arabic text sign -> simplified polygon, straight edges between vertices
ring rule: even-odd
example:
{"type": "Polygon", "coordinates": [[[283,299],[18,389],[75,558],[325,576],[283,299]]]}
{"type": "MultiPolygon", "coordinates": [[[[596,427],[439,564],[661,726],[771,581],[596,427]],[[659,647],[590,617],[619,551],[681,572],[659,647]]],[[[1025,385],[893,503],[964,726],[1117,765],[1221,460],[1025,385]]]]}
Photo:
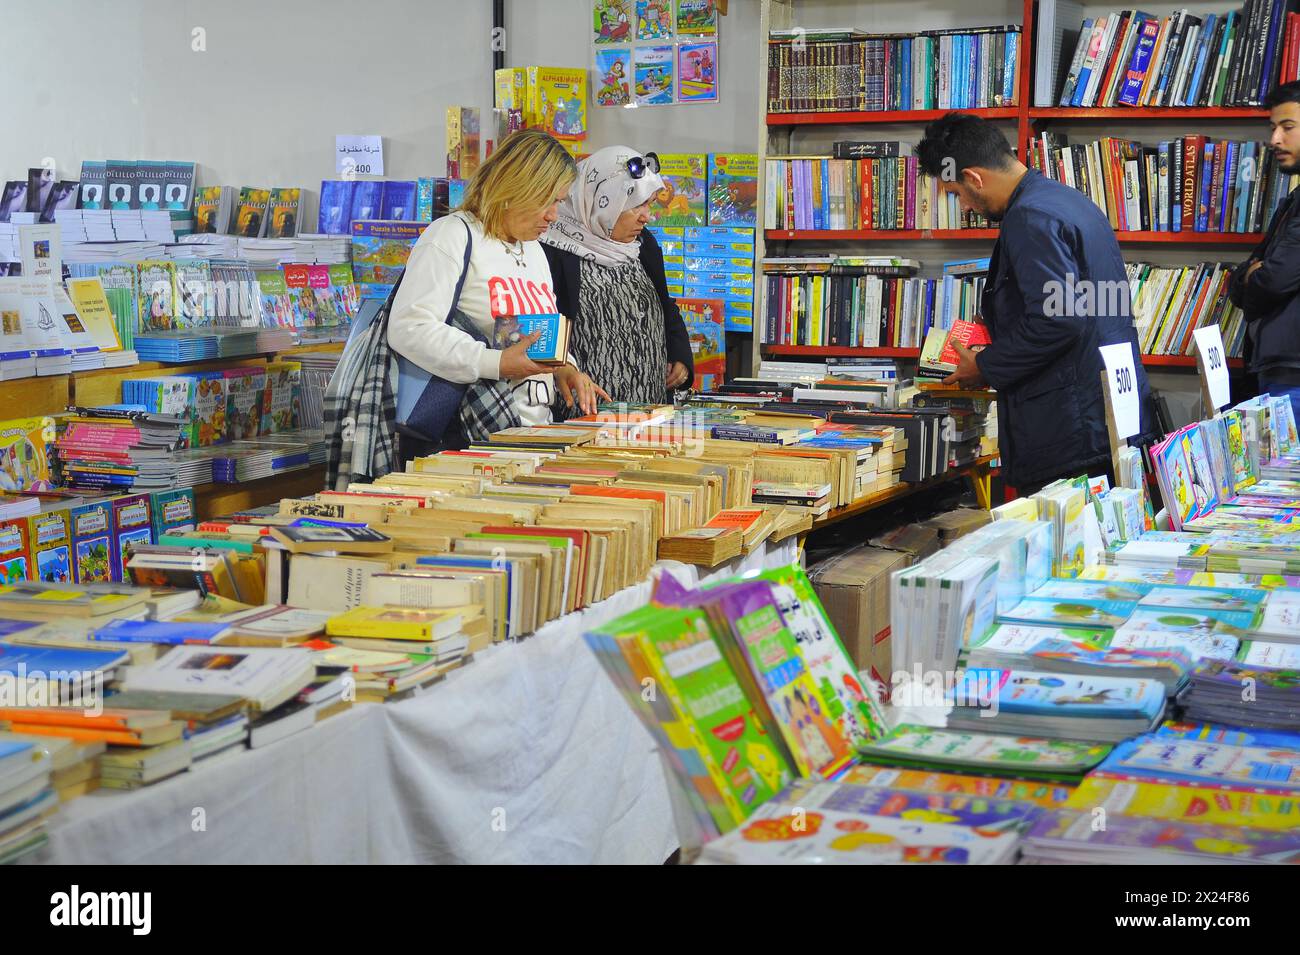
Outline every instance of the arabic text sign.
{"type": "Polygon", "coordinates": [[[345,178],[351,178],[357,175],[384,175],[382,137],[377,135],[336,135],[336,172],[345,178]]]}

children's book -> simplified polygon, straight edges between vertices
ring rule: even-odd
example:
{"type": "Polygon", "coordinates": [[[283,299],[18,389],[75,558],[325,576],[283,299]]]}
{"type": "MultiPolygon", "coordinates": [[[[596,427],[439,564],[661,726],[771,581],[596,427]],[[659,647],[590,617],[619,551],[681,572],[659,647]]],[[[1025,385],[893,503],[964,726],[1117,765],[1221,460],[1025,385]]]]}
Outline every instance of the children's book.
{"type": "Polygon", "coordinates": [[[763,581],[748,581],[710,591],[708,609],[719,631],[724,653],[732,658],[733,668],[747,672],[753,688],[752,702],[765,701],[775,726],[786,744],[801,775],[833,776],[851,762],[851,747],[830,717],[832,711],[810,673],[793,635],[786,626],[770,583],[763,581]]]}
{"type": "Polygon", "coordinates": [[[615,106],[626,106],[632,101],[631,92],[632,63],[630,49],[607,50],[598,49],[595,54],[595,77],[593,99],[595,105],[604,107],[615,106]]]}
{"type": "Polygon", "coordinates": [[[55,487],[50,465],[50,451],[55,439],[55,426],[53,417],[42,416],[0,421],[0,491],[46,491],[55,487]]]}
{"type": "Polygon", "coordinates": [[[708,156],[708,223],[712,226],[756,227],[756,214],[758,179],[757,156],[753,154],[727,154],[715,153],[708,156]]]}
{"type": "Polygon", "coordinates": [[[986,732],[969,733],[902,723],[882,739],[859,749],[860,755],[868,761],[910,768],[955,768],[1014,777],[1076,780],[1103,761],[1112,750],[1110,745],[1001,735],[986,732]]]}
{"type": "Polygon", "coordinates": [[[32,579],[43,582],[68,584],[73,582],[70,540],[70,514],[68,510],[56,509],[27,517],[28,537],[32,555],[33,569],[32,579]]]}
{"type": "Polygon", "coordinates": [[[677,46],[677,67],[678,99],[679,103],[718,102],[718,70],[719,52],[717,41],[707,40],[702,42],[682,43],[677,46]]]}
{"type": "Polygon", "coordinates": [[[1107,776],[1130,775],[1161,781],[1187,780],[1195,783],[1280,789],[1290,792],[1300,790],[1300,751],[1236,745],[1163,737],[1148,734],[1119,744],[1098,770],[1107,776]]]}
{"type": "Polygon", "coordinates": [[[635,64],[635,95],[637,104],[642,106],[671,105],[674,101],[674,46],[644,46],[634,48],[635,64]]]}
{"type": "Polygon", "coordinates": [[[707,167],[705,154],[663,154],[659,156],[661,177],[665,185],[652,200],[651,209],[652,214],[651,223],[657,226],[702,226],[707,224],[707,167]]]}
{"type": "Polygon", "coordinates": [[[713,391],[724,383],[726,370],[725,335],[725,303],[721,300],[690,298],[676,298],[676,303],[686,327],[690,342],[694,364],[694,390],[707,392],[713,391]]]}

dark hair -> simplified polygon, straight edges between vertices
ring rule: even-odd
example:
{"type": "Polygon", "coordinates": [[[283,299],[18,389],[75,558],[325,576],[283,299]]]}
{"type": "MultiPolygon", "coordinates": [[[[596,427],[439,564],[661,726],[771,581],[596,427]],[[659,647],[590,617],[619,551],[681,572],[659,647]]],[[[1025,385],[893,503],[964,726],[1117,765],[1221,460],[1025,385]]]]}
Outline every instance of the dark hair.
{"type": "Polygon", "coordinates": [[[1264,101],[1264,107],[1270,110],[1287,102],[1300,103],[1300,81],[1294,81],[1279,85],[1270,90],[1264,101]]]}
{"type": "Polygon", "coordinates": [[[962,170],[973,167],[1002,170],[1009,166],[1014,155],[1004,136],[994,124],[969,114],[951,112],[927,126],[924,137],[916,149],[920,170],[931,176],[938,178],[944,174],[946,162],[951,159],[950,174],[959,174],[962,170]]]}

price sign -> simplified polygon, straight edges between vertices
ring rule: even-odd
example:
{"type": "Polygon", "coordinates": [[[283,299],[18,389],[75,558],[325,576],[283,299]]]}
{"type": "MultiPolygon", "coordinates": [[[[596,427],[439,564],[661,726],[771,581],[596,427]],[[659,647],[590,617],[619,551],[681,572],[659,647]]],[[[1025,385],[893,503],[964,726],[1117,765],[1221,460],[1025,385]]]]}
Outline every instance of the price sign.
{"type": "Polygon", "coordinates": [[[1136,379],[1133,348],[1129,342],[1099,347],[1106,369],[1106,383],[1115,420],[1117,438],[1124,439],[1138,433],[1140,429],[1140,402],[1136,379]]]}
{"type": "Polygon", "coordinates": [[[1199,358],[1198,364],[1204,387],[1213,411],[1218,411],[1230,402],[1229,374],[1220,327],[1216,324],[1195,329],[1194,336],[1199,358]]]}
{"type": "Polygon", "coordinates": [[[353,179],[359,175],[371,175],[382,176],[384,172],[382,137],[375,135],[336,135],[336,172],[345,179],[353,179]]]}

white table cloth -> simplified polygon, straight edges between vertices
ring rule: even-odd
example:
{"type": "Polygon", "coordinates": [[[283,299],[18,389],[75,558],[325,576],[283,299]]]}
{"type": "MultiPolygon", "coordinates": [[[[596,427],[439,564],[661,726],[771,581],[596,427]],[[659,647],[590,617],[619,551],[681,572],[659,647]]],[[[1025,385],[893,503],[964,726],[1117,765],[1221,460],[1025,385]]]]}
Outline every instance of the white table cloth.
{"type": "MultiPolygon", "coordinates": [[[[31,861],[69,863],[662,863],[678,845],[661,762],[650,738],[583,642],[581,634],[649,601],[651,583],[644,582],[590,608],[552,622],[521,642],[494,646],[411,700],[385,705],[361,705],[265,748],[222,755],[168,781],[133,792],[97,791],[64,805],[48,824],[50,844],[31,861]]],[[[796,560],[794,540],[757,551],[701,578],[709,579],[796,560]]],[[[664,565],[687,584],[700,579],[692,566],[664,565]]]]}

